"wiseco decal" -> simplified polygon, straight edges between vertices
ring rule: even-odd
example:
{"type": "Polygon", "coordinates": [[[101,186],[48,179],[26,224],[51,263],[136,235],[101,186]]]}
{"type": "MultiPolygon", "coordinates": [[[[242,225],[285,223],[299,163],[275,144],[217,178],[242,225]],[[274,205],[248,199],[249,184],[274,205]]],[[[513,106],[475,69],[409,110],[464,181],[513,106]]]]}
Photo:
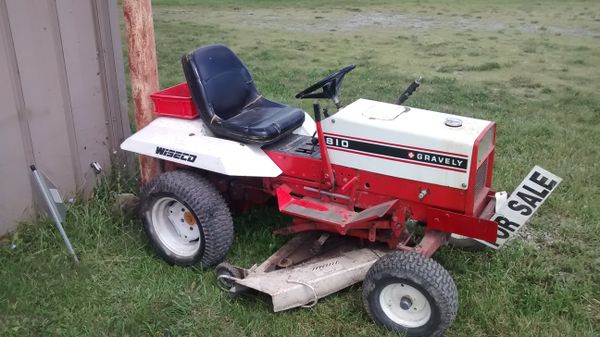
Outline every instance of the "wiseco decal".
{"type": "Polygon", "coordinates": [[[436,167],[457,169],[461,171],[466,171],[468,164],[467,158],[443,154],[434,153],[421,150],[410,149],[366,142],[352,139],[346,139],[326,135],[325,142],[328,147],[357,151],[367,154],[378,155],[402,159],[404,162],[417,164],[422,163],[434,165],[436,167]]]}
{"type": "Polygon", "coordinates": [[[157,146],[156,149],[155,153],[162,156],[166,157],[170,157],[176,159],[178,159],[193,163],[196,160],[197,156],[195,155],[190,154],[173,150],[157,146]]]}

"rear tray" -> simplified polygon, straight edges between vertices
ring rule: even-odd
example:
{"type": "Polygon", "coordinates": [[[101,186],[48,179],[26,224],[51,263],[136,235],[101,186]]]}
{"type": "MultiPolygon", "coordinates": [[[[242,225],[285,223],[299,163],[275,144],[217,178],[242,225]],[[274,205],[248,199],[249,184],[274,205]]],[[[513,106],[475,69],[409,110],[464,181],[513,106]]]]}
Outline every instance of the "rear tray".
{"type": "Polygon", "coordinates": [[[193,119],[198,117],[198,112],[192,100],[187,83],[184,82],[174,86],[161,90],[150,95],[151,98],[154,103],[156,115],[161,116],[173,117],[189,119],[193,119]]]}

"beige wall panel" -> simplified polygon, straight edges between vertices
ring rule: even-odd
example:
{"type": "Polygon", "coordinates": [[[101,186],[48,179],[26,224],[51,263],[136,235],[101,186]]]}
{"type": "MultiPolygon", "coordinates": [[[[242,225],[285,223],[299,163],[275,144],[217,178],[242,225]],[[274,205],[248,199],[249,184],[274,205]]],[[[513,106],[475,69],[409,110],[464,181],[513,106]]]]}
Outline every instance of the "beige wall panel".
{"type": "Polygon", "coordinates": [[[14,54],[10,29],[7,19],[6,7],[0,1],[0,126],[0,235],[14,228],[16,221],[27,216],[31,209],[32,195],[31,183],[29,175],[29,165],[27,157],[26,141],[27,134],[23,135],[19,119],[19,110],[22,106],[21,88],[18,77],[18,73],[15,68],[16,60],[14,54]]]}
{"type": "Polygon", "coordinates": [[[64,60],[68,85],[68,94],[71,104],[71,110],[75,133],[76,148],[78,164],[81,168],[82,178],[77,184],[79,188],[89,192],[95,184],[96,175],[89,164],[95,161],[99,162],[103,168],[108,168],[110,164],[110,158],[105,100],[99,62],[99,55],[96,44],[96,29],[93,10],[91,1],[73,0],[62,0],[57,3],[57,10],[60,27],[60,33],[63,43],[64,60]]]}
{"type": "MultiPolygon", "coordinates": [[[[33,163],[57,185],[66,199],[81,191],[83,196],[89,195],[98,179],[90,164],[96,161],[108,172],[111,156],[125,137],[130,133],[128,121],[119,25],[119,7],[116,0],[0,0],[0,237],[15,228],[19,220],[26,220],[34,211],[35,190],[32,186],[29,165],[33,163]]],[[[131,160],[129,156],[120,155],[120,159],[131,160]]]]}
{"type": "Polygon", "coordinates": [[[56,44],[59,33],[56,29],[56,15],[53,1],[36,1],[32,2],[17,0],[7,0],[7,4],[15,49],[25,103],[25,108],[28,114],[29,125],[36,164],[63,191],[75,191],[76,172],[72,152],[70,147],[71,141],[69,135],[73,133],[73,128],[67,114],[69,108],[69,102],[65,102],[65,72],[61,62],[63,58],[61,46],[56,44]]]}

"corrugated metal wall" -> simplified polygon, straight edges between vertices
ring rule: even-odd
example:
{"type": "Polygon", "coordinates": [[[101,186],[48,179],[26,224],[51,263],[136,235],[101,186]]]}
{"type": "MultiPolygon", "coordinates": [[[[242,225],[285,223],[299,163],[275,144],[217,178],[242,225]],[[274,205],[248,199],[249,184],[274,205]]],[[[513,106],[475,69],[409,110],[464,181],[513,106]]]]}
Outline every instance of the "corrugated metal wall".
{"type": "Polygon", "coordinates": [[[34,164],[52,180],[67,197],[81,191],[85,194],[91,190],[98,178],[89,164],[97,160],[105,169],[110,167],[111,154],[118,149],[118,145],[129,133],[117,2],[113,0],[0,0],[0,236],[15,228],[17,221],[27,219],[33,212],[34,189],[30,176],[29,165],[34,164]]]}

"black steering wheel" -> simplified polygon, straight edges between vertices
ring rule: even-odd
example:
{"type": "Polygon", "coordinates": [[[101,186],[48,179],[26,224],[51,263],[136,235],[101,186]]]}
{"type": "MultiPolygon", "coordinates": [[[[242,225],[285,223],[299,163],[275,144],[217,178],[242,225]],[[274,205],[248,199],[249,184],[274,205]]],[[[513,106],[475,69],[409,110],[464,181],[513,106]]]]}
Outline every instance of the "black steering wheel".
{"type": "Polygon", "coordinates": [[[354,65],[349,65],[333,73],[295,95],[295,97],[299,99],[314,98],[327,98],[332,99],[338,108],[340,107],[339,92],[340,87],[343,79],[346,74],[351,71],[357,66],[354,65]],[[321,88],[324,89],[320,92],[314,92],[321,88]]]}

